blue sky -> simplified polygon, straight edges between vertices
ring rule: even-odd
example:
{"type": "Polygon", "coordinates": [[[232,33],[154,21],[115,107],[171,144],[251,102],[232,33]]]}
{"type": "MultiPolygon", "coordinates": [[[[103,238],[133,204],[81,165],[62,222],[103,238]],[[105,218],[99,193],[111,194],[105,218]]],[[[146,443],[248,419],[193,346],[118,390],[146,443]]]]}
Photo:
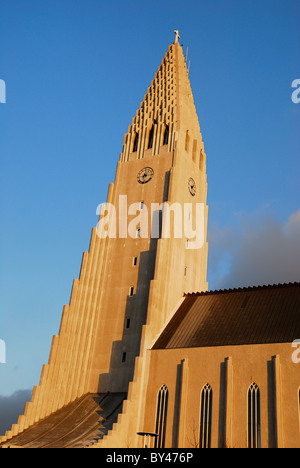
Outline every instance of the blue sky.
{"type": "Polygon", "coordinates": [[[300,0],[245,0],[127,1],[73,0],[33,1],[0,1],[0,78],[6,82],[7,102],[0,105],[0,155],[1,159],[0,192],[1,227],[0,234],[0,339],[6,340],[7,364],[0,364],[0,395],[6,397],[19,390],[30,389],[38,383],[42,364],[47,362],[53,333],[58,333],[62,308],[69,300],[73,278],[78,277],[83,250],[88,250],[91,230],[97,223],[96,206],[106,200],[108,185],[113,180],[125,133],[169,45],[174,39],[173,29],[179,29],[184,52],[188,49],[191,83],[207,156],[210,252],[208,276],[210,288],[252,285],[257,282],[300,281],[300,200],[299,191],[300,161],[300,104],[291,102],[292,80],[300,78],[300,0]]]}

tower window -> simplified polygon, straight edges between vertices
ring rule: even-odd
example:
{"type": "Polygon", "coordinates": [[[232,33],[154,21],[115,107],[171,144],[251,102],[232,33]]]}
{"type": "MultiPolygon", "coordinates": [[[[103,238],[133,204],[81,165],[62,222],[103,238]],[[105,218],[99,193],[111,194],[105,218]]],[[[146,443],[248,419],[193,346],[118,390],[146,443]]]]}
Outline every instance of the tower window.
{"type": "Polygon", "coordinates": [[[200,424],[200,433],[199,448],[211,448],[211,437],[212,415],[212,397],[213,395],[211,386],[207,383],[203,388],[201,394],[201,401],[200,424]]]}
{"type": "Polygon", "coordinates": [[[201,171],[203,171],[204,165],[204,156],[203,151],[201,148],[200,155],[199,166],[201,171]]]}
{"type": "Polygon", "coordinates": [[[126,329],[128,329],[130,328],[130,318],[127,318],[126,323],[126,327],[125,325],[126,329]]]}
{"type": "Polygon", "coordinates": [[[168,144],[169,136],[169,127],[167,124],[165,127],[163,139],[163,145],[167,145],[168,144]]]}
{"type": "Polygon", "coordinates": [[[197,144],[197,140],[194,140],[193,142],[193,146],[192,159],[195,163],[196,160],[197,144]]]}
{"type": "Polygon", "coordinates": [[[188,133],[188,129],[186,132],[185,147],[185,151],[187,152],[189,151],[189,147],[190,137],[188,133]]]}
{"type": "Polygon", "coordinates": [[[135,266],[137,266],[138,257],[133,257],[133,261],[132,265],[135,266]]]}
{"type": "Polygon", "coordinates": [[[148,145],[148,149],[152,148],[153,144],[154,130],[154,126],[153,124],[149,133],[148,145]]]}
{"type": "Polygon", "coordinates": [[[122,355],[122,362],[123,364],[126,360],[126,352],[123,352],[122,355]]]}
{"type": "Polygon", "coordinates": [[[129,295],[131,298],[134,294],[134,286],[131,286],[129,291],[129,295]]]}
{"type": "Polygon", "coordinates": [[[256,383],[252,383],[248,390],[248,448],[261,448],[261,442],[260,409],[260,392],[259,388],[256,383]]]}
{"type": "Polygon", "coordinates": [[[155,442],[155,448],[164,448],[165,444],[166,424],[167,420],[168,398],[168,389],[164,384],[160,389],[158,393],[157,399],[156,418],[155,431],[157,435],[155,442]]]}
{"type": "Polygon", "coordinates": [[[138,143],[139,137],[138,133],[135,133],[133,145],[133,150],[131,151],[136,152],[138,148],[138,143]]]}

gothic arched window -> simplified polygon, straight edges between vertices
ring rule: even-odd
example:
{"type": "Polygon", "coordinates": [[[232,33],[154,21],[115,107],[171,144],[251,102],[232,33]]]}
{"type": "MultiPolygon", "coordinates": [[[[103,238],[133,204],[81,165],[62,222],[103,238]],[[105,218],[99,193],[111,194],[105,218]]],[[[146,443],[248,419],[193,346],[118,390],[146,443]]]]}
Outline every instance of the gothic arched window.
{"type": "Polygon", "coordinates": [[[157,435],[155,442],[155,448],[164,448],[165,444],[166,426],[167,417],[168,399],[168,389],[164,384],[160,389],[158,393],[157,400],[156,419],[155,428],[155,432],[157,435]]]}
{"type": "Polygon", "coordinates": [[[248,390],[248,448],[261,448],[261,433],[260,410],[260,392],[259,388],[256,383],[252,383],[248,390]]]}
{"type": "Polygon", "coordinates": [[[207,383],[203,388],[201,392],[201,397],[200,420],[200,431],[199,448],[211,448],[211,438],[212,416],[212,398],[213,394],[211,386],[207,383]]]}

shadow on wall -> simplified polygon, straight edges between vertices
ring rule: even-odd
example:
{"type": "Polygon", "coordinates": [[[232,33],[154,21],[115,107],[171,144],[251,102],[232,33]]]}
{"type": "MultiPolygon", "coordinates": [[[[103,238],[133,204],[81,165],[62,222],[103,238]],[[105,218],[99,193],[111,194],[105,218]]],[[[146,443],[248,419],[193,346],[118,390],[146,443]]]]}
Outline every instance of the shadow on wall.
{"type": "MultiPolygon", "coordinates": [[[[133,378],[135,362],[135,358],[139,355],[142,331],[143,325],[146,325],[147,317],[148,302],[151,282],[154,278],[157,250],[158,241],[161,237],[162,227],[162,212],[159,210],[153,213],[153,223],[151,227],[151,232],[155,233],[155,237],[150,238],[149,250],[140,253],[137,284],[135,289],[136,293],[131,296],[128,296],[124,315],[123,334],[122,339],[112,342],[110,366],[109,373],[99,375],[98,392],[115,391],[114,386],[114,382],[122,382],[122,391],[128,388],[129,383],[133,378]]],[[[166,171],[165,175],[163,195],[163,202],[168,201],[169,193],[170,171],[166,171]]]]}

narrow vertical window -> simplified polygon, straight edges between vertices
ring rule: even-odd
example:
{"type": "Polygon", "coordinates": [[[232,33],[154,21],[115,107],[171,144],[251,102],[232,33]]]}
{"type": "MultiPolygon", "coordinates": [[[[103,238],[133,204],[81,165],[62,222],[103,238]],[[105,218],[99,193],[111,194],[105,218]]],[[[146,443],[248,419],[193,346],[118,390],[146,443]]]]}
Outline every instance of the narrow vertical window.
{"type": "Polygon", "coordinates": [[[194,140],[193,143],[192,159],[195,163],[196,159],[197,145],[197,140],[194,140]]]}
{"type": "Polygon", "coordinates": [[[167,145],[168,144],[169,136],[169,127],[167,124],[165,127],[163,138],[163,145],[167,145]]]}
{"type": "Polygon", "coordinates": [[[158,393],[156,415],[155,432],[157,435],[155,442],[155,448],[164,448],[165,444],[166,426],[167,417],[168,399],[168,389],[164,384],[160,389],[158,393]]]}
{"type": "Polygon", "coordinates": [[[131,288],[130,286],[129,295],[131,297],[132,297],[134,293],[134,286],[132,286],[131,288]]]}
{"type": "Polygon", "coordinates": [[[138,143],[139,137],[138,133],[135,133],[133,145],[133,150],[131,151],[136,152],[138,148],[138,143]]]}
{"type": "Polygon", "coordinates": [[[188,129],[186,132],[185,147],[185,151],[188,152],[189,150],[189,145],[190,137],[188,133],[188,129]]]}
{"type": "Polygon", "coordinates": [[[132,265],[135,266],[137,266],[137,263],[138,257],[133,257],[133,261],[132,265]]]}
{"type": "Polygon", "coordinates": [[[204,157],[202,148],[200,152],[199,167],[201,171],[203,171],[204,163],[204,157]]]}
{"type": "Polygon", "coordinates": [[[207,383],[203,388],[201,394],[201,398],[200,421],[200,433],[199,448],[211,448],[211,438],[212,416],[212,398],[213,394],[211,386],[207,383]]]}
{"type": "Polygon", "coordinates": [[[122,355],[122,362],[123,364],[126,360],[126,352],[123,352],[122,355]]]}
{"type": "Polygon", "coordinates": [[[148,149],[152,148],[153,144],[154,130],[154,126],[153,124],[149,133],[148,145],[148,149]]]}
{"type": "Polygon", "coordinates": [[[260,392],[259,388],[256,383],[252,383],[248,390],[248,448],[261,448],[261,434],[260,411],[260,392]]]}

